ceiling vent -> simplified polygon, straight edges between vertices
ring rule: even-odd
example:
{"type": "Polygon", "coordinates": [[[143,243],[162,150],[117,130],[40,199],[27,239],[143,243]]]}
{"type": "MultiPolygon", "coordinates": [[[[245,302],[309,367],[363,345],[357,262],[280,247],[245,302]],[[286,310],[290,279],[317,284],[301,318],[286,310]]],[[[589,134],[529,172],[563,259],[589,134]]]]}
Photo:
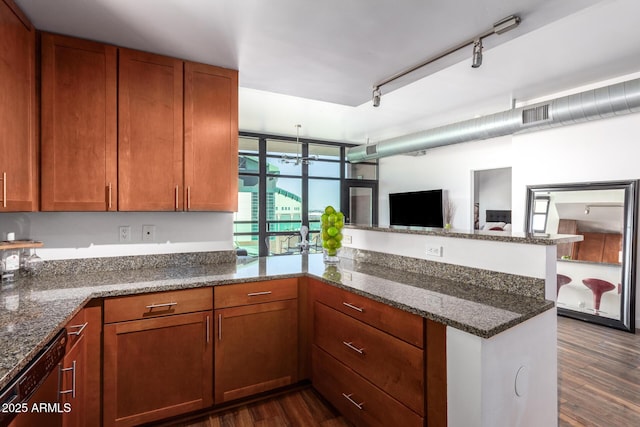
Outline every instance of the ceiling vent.
{"type": "Polygon", "coordinates": [[[545,121],[550,119],[549,110],[549,104],[545,104],[539,106],[522,110],[522,124],[524,125],[538,122],[545,121]]]}
{"type": "Polygon", "coordinates": [[[347,153],[347,160],[353,163],[385,157],[422,151],[437,147],[477,140],[481,140],[559,126],[563,126],[622,115],[640,112],[640,79],[636,79],[559,98],[529,106],[516,108],[485,116],[442,126],[378,142],[372,145],[350,147],[347,153]]]}

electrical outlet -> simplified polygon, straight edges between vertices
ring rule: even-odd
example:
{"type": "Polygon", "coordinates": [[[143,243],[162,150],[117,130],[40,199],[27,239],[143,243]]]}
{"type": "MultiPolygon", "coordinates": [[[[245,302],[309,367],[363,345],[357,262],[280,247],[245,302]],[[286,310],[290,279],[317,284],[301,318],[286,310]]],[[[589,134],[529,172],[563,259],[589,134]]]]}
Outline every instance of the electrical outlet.
{"type": "Polygon", "coordinates": [[[142,228],[142,241],[145,242],[154,242],[155,240],[155,233],[156,229],[155,225],[143,225],[142,228]]]}
{"type": "Polygon", "coordinates": [[[442,246],[436,245],[428,245],[426,249],[426,254],[430,256],[438,257],[442,257],[442,246]]]}
{"type": "Polygon", "coordinates": [[[129,226],[120,226],[119,229],[119,241],[122,242],[130,242],[131,240],[131,227],[129,226]]]}
{"type": "Polygon", "coordinates": [[[348,235],[344,234],[346,235],[343,235],[343,239],[342,242],[347,244],[351,244],[352,242],[352,236],[348,235]]]}

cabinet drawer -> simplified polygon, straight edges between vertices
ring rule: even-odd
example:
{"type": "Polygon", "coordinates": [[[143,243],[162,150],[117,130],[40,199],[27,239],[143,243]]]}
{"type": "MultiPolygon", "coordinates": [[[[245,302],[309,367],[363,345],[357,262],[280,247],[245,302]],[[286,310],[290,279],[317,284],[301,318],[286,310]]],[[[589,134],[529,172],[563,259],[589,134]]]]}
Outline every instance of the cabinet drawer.
{"type": "Polygon", "coordinates": [[[212,307],[212,288],[198,288],[193,289],[152,293],[123,297],[112,298],[104,300],[104,323],[109,323],[148,318],[192,312],[210,310],[212,307]]]}
{"type": "Polygon", "coordinates": [[[315,318],[314,327],[314,343],[353,370],[419,414],[424,416],[424,352],[420,349],[316,301],[314,305],[315,318]]]}
{"type": "Polygon", "coordinates": [[[290,279],[281,279],[240,284],[223,286],[216,287],[214,291],[214,309],[238,306],[297,298],[297,288],[298,282],[296,278],[290,279]]]}
{"type": "Polygon", "coordinates": [[[424,348],[424,319],[421,317],[353,293],[323,283],[312,279],[315,299],[337,310],[395,336],[420,348],[424,348]]]}
{"type": "Polygon", "coordinates": [[[316,346],[313,346],[312,355],[312,381],[315,388],[340,411],[342,415],[357,426],[424,426],[423,418],[375,386],[316,346]]]}

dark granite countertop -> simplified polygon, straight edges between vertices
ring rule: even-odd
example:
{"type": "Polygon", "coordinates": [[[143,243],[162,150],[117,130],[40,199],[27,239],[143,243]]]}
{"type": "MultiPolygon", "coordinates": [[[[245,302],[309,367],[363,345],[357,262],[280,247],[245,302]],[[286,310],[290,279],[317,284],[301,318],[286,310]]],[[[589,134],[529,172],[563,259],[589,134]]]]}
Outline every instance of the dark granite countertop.
{"type": "Polygon", "coordinates": [[[560,243],[568,243],[582,241],[584,237],[580,235],[558,234],[528,233],[507,231],[475,230],[465,230],[423,227],[380,227],[349,225],[345,225],[345,229],[367,230],[371,231],[438,236],[479,240],[541,245],[556,245],[560,243]]]}
{"type": "Polygon", "coordinates": [[[177,268],[159,268],[84,274],[22,278],[11,287],[3,285],[0,289],[0,389],[5,386],[90,299],[171,290],[220,285],[277,278],[296,277],[306,275],[484,338],[488,338],[501,332],[553,307],[553,301],[526,297],[443,279],[346,259],[342,259],[337,268],[325,265],[319,254],[240,259],[235,263],[214,264],[177,268]]]}

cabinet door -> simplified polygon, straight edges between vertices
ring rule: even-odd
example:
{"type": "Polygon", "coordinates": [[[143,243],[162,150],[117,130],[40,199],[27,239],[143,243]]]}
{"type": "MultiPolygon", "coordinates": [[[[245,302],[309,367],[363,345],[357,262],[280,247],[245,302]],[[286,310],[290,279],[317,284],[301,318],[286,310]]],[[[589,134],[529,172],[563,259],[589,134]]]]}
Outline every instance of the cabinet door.
{"type": "Polygon", "coordinates": [[[42,159],[41,210],[52,211],[117,211],[117,182],[116,97],[117,51],[115,47],[79,39],[43,33],[41,40],[41,119],[42,159]]]}
{"type": "Polygon", "coordinates": [[[185,93],[184,114],[185,162],[186,210],[237,211],[237,187],[238,165],[237,161],[238,139],[238,71],[201,64],[186,62],[185,67],[185,93]]]}
{"type": "Polygon", "coordinates": [[[37,141],[35,83],[35,30],[24,14],[20,11],[12,0],[0,0],[0,212],[19,211],[35,211],[38,207],[37,141]]]}
{"type": "Polygon", "coordinates": [[[182,60],[120,48],[119,53],[118,148],[118,207],[120,211],[167,211],[182,210],[183,178],[183,66],[182,60]]]}
{"type": "Polygon", "coordinates": [[[61,394],[61,403],[69,403],[71,411],[63,414],[63,426],[79,426],[100,425],[101,415],[101,405],[100,401],[101,393],[101,349],[102,309],[100,301],[94,300],[87,304],[66,326],[68,337],[66,354],[61,366],[66,370],[61,372],[61,390],[73,390],[73,392],[61,394]]]}
{"type": "Polygon", "coordinates": [[[622,249],[622,234],[608,233],[605,236],[603,251],[602,262],[607,263],[621,264],[620,256],[622,249]]]}
{"type": "Polygon", "coordinates": [[[60,402],[62,406],[63,414],[63,427],[80,427],[88,425],[85,418],[85,409],[83,400],[86,392],[85,387],[85,362],[86,355],[85,336],[80,336],[70,350],[68,350],[59,367],[60,371],[60,402]]]}
{"type": "Polygon", "coordinates": [[[222,403],[294,383],[297,379],[298,358],[297,335],[297,299],[215,310],[215,327],[217,334],[215,353],[215,404],[222,403]]]}
{"type": "Polygon", "coordinates": [[[583,232],[582,234],[585,239],[577,244],[577,255],[576,259],[584,261],[602,262],[602,258],[605,238],[603,233],[583,232]]]}
{"type": "Polygon", "coordinates": [[[137,425],[208,407],[212,404],[212,369],[211,317],[213,312],[208,311],[104,325],[104,369],[103,373],[104,395],[104,426],[126,426],[137,425]]]}

